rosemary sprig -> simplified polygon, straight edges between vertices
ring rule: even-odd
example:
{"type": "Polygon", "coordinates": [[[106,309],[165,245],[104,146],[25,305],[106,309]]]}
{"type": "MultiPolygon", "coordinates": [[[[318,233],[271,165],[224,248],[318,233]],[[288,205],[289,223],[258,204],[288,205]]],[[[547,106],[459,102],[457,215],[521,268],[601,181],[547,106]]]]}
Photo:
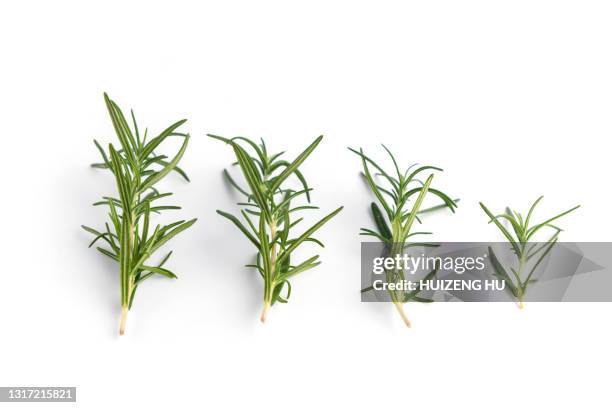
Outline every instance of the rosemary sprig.
{"type": "Polygon", "coordinates": [[[189,179],[183,170],[177,166],[187,147],[190,135],[176,131],[186,120],[178,121],[147,142],[147,130],[141,135],[132,111],[133,132],[130,128],[120,108],[104,93],[104,99],[120,145],[118,151],[111,142],[106,152],[96,140],[93,140],[103,160],[91,167],[110,170],[115,177],[118,197],[104,197],[93,206],[108,206],[110,222],[106,222],[101,231],[85,226],[81,227],[95,236],[89,247],[100,241],[107,246],[97,246],[97,250],[120,264],[121,310],[120,335],[124,334],[128,310],[132,306],[137,289],[143,281],[156,274],[176,279],[176,275],[164,266],[172,253],[171,251],[155,266],[147,264],[148,259],[169,240],[195,223],[196,219],[178,221],[167,225],[157,225],[153,228],[151,221],[151,214],[169,210],[179,210],[178,206],[156,204],[159,200],[173,193],[160,193],[154,186],[171,171],[175,171],[188,181],[189,179]],[[183,142],[177,154],[171,159],[164,155],[156,154],[155,150],[169,137],[183,137],[183,142]]]}
{"type": "Polygon", "coordinates": [[[505,213],[495,215],[480,201],[480,206],[490,219],[489,223],[494,223],[502,233],[511,246],[517,260],[517,268],[510,268],[511,274],[508,273],[495,254],[491,247],[489,247],[489,257],[495,270],[494,274],[505,282],[506,286],[518,302],[519,308],[523,308],[525,293],[530,283],[536,282],[532,277],[534,272],[551,250],[558,239],[561,229],[552,223],[558,219],[578,209],[580,205],[574,207],[542,222],[531,224],[532,215],[537,204],[543,199],[541,195],[531,206],[525,218],[521,213],[507,207],[505,213]],[[545,228],[553,229],[553,233],[547,241],[539,243],[533,241],[534,235],[545,228]],[[506,228],[499,220],[506,220],[512,228],[506,228]],[[529,265],[532,269],[523,277],[524,271],[529,270],[529,265]]]}
{"type": "MultiPolygon", "coordinates": [[[[413,232],[414,221],[422,223],[418,215],[448,207],[454,213],[458,200],[454,200],[441,191],[431,187],[434,176],[432,172],[423,182],[419,177],[421,173],[432,171],[443,171],[439,167],[413,165],[401,172],[396,159],[389,149],[383,145],[393,165],[393,171],[387,172],[378,164],[361,150],[348,148],[362,159],[363,175],[368,185],[375,196],[382,209],[373,201],[370,208],[378,231],[361,227],[361,235],[375,237],[384,243],[388,257],[394,257],[399,254],[403,254],[406,248],[416,246],[432,246],[433,244],[422,243],[417,241],[413,242],[409,240],[418,235],[428,235],[432,232],[413,232]],[[442,200],[442,204],[427,208],[422,208],[424,200],[428,194],[436,196],[442,200]],[[377,172],[372,174],[370,167],[377,172]],[[384,186],[377,181],[381,179],[384,186]]],[[[403,309],[403,304],[408,301],[431,302],[431,300],[419,296],[419,291],[389,290],[390,297],[405,324],[410,328],[411,325],[403,309]]],[[[386,271],[385,277],[388,283],[396,283],[404,280],[404,271],[396,268],[386,271]]],[[[425,276],[424,280],[433,279],[437,271],[433,270],[425,276]]],[[[369,287],[362,290],[363,292],[373,289],[369,287]]]]}
{"type": "Polygon", "coordinates": [[[321,135],[292,162],[279,159],[284,152],[269,154],[263,139],[259,145],[247,138],[237,137],[230,139],[213,135],[207,136],[224,142],[232,146],[246,183],[248,187],[241,187],[225,169],[224,174],[230,184],[245,197],[245,201],[237,204],[245,207],[241,212],[244,222],[234,215],[218,210],[217,213],[231,221],[257,249],[256,263],[245,266],[257,269],[264,281],[264,303],[260,318],[263,323],[271,306],[277,302],[286,303],[291,293],[290,278],[320,264],[318,255],[313,256],[302,262],[295,264],[291,264],[291,255],[302,243],[309,242],[324,246],[313,234],[326,223],[341,211],[343,207],[338,208],[324,217],[300,235],[293,237],[291,233],[295,226],[301,222],[304,218],[291,219],[296,212],[319,208],[310,204],[310,189],[305,178],[298,168],[308,157],[323,139],[321,135]],[[301,184],[301,189],[295,190],[285,186],[286,180],[294,174],[301,184]],[[309,204],[293,206],[294,201],[304,197],[309,204]],[[251,155],[247,150],[253,151],[251,155]]]}

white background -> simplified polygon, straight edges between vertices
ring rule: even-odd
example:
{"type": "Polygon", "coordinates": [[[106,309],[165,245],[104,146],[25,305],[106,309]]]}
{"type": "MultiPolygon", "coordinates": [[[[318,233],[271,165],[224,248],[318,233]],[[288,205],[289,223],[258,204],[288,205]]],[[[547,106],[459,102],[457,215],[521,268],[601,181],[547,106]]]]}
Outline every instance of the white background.
{"type": "Polygon", "coordinates": [[[329,2],[173,2],[165,7],[151,2],[6,2],[0,7],[2,156],[0,324],[0,385],[77,385],[79,406],[313,406],[339,404],[350,406],[576,406],[588,400],[590,406],[610,406],[609,378],[612,305],[606,304],[530,304],[521,312],[512,304],[407,304],[414,329],[405,329],[391,305],[359,303],[359,226],[371,226],[367,208],[372,199],[359,178],[360,161],[345,148],[358,145],[382,159],[381,141],[391,146],[405,166],[416,161],[446,168],[433,183],[461,200],[457,214],[428,216],[426,226],[438,241],[501,239],[477,205],[481,199],[498,211],[508,204],[524,211],[542,193],[541,217],[582,203],[582,209],[563,220],[565,241],[609,240],[609,165],[612,100],[612,5],[605,1],[527,1],[329,2]],[[87,246],[90,238],[79,225],[101,226],[106,212],[89,204],[114,190],[111,175],[87,167],[98,158],[92,139],[106,143],[116,140],[101,97],[105,90],[125,109],[134,108],[140,123],[154,133],[183,117],[193,138],[182,163],[193,179],[190,185],[172,175],[161,186],[177,194],[168,203],[183,204],[182,218],[199,217],[198,223],[167,246],[175,251],[169,265],[179,276],[179,280],[151,279],[140,289],[123,338],[118,337],[119,295],[117,267],[87,246]],[[255,273],[242,267],[253,256],[250,244],[214,209],[236,210],[236,198],[224,184],[220,171],[232,161],[231,148],[204,137],[206,133],[265,137],[271,150],[287,150],[292,157],[321,133],[326,138],[303,168],[323,212],[345,204],[345,210],[318,235],[326,244],[321,267],[296,278],[290,303],[273,307],[265,326],[258,322],[263,287],[255,273]]]}

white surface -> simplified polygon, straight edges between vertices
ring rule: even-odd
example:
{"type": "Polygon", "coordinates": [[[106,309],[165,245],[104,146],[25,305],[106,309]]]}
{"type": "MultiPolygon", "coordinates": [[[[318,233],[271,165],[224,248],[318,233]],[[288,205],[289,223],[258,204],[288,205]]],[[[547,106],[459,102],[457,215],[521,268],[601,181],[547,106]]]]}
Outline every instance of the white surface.
{"type": "Polygon", "coordinates": [[[426,225],[440,241],[499,239],[495,228],[487,224],[476,202],[483,200],[497,210],[509,204],[523,209],[540,194],[546,194],[541,210],[546,214],[581,203],[583,208],[563,221],[565,241],[609,240],[609,166],[612,96],[612,6],[606,1],[529,1],[337,2],[172,2],[171,6],[104,1],[95,6],[81,2],[13,2],[0,5],[2,148],[2,277],[0,287],[0,385],[77,385],[79,406],[313,406],[339,404],[350,406],[576,406],[589,399],[590,406],[609,406],[610,326],[610,304],[529,304],[521,313],[513,304],[453,304],[407,305],[415,328],[406,331],[391,305],[359,303],[359,227],[370,223],[366,210],[371,199],[358,177],[359,161],[345,147],[357,145],[382,158],[379,142],[385,142],[407,162],[438,164],[447,170],[434,183],[462,199],[457,215],[429,217],[426,225]],[[194,179],[189,185],[172,176],[162,183],[183,207],[181,217],[199,217],[198,224],[168,245],[175,252],[170,264],[179,280],[152,279],[139,291],[124,338],[118,338],[119,294],[116,267],[87,246],[89,236],[79,229],[79,224],[101,225],[105,212],[89,204],[113,189],[110,175],[87,168],[97,157],[92,138],[107,143],[115,138],[101,98],[105,90],[125,109],[134,108],[140,123],[155,131],[184,116],[193,138],[182,165],[194,179]],[[214,209],[237,210],[219,172],[232,160],[230,149],[203,136],[207,132],[265,138],[272,150],[288,149],[291,157],[321,133],[326,139],[302,169],[315,189],[314,200],[326,212],[343,203],[346,210],[319,235],[328,245],[322,252],[323,266],[296,279],[290,304],[274,307],[265,326],[258,322],[262,284],[253,272],[243,268],[253,251],[232,225],[214,213],[214,209]]]}

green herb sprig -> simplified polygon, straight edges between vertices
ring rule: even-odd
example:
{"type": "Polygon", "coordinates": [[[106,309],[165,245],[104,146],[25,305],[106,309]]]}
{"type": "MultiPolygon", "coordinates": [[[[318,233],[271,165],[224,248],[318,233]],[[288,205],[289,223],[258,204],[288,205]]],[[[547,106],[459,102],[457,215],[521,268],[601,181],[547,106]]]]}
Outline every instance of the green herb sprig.
{"type": "MultiPolygon", "coordinates": [[[[454,212],[458,201],[451,199],[448,195],[437,189],[431,187],[434,176],[433,172],[423,181],[418,177],[425,172],[442,171],[442,169],[434,166],[422,166],[414,165],[401,172],[396,159],[389,149],[383,145],[393,165],[393,171],[389,173],[361,150],[349,149],[361,158],[364,178],[383,210],[374,202],[370,205],[377,231],[362,227],[360,235],[376,237],[384,243],[388,257],[394,257],[399,254],[403,254],[406,249],[413,246],[432,246],[433,244],[411,241],[411,238],[421,235],[428,235],[432,232],[413,232],[414,221],[422,223],[418,215],[425,213],[447,208],[454,212]],[[427,208],[422,208],[424,200],[428,194],[436,196],[442,200],[442,204],[427,208]],[[373,176],[370,166],[377,171],[373,176]]],[[[411,324],[404,311],[403,304],[408,301],[431,302],[431,300],[419,296],[420,291],[388,290],[390,297],[406,326],[410,328],[411,324]]],[[[386,271],[385,276],[388,283],[396,283],[404,280],[404,274],[403,270],[395,268],[386,271]]],[[[433,279],[437,271],[433,270],[425,276],[424,280],[433,279]]],[[[372,287],[363,288],[362,292],[372,290],[372,287]]]]}
{"type": "Polygon", "coordinates": [[[101,241],[107,246],[97,246],[98,251],[118,262],[120,267],[121,309],[120,334],[124,334],[128,311],[132,306],[137,289],[143,281],[156,274],[172,278],[177,276],[164,266],[173,252],[171,251],[155,266],[148,264],[149,258],[171,239],[194,224],[196,219],[178,221],[167,225],[157,225],[153,228],[151,216],[166,210],[179,210],[179,206],[158,204],[158,200],[172,195],[172,193],[160,193],[154,186],[170,172],[175,171],[188,181],[188,176],[177,166],[188,145],[189,135],[176,130],[187,120],[181,120],[171,125],[157,136],[147,142],[147,130],[141,135],[132,111],[133,132],[120,109],[105,93],[104,98],[114,129],[119,140],[120,148],[116,149],[111,142],[107,153],[96,140],[94,142],[103,160],[101,163],[91,164],[93,168],[107,169],[111,171],[116,181],[118,197],[105,196],[101,201],[96,202],[93,206],[108,206],[110,222],[106,222],[102,231],[86,226],[81,227],[95,236],[89,247],[101,241]],[[178,153],[171,159],[164,155],[156,154],[155,150],[169,137],[181,137],[183,141],[178,153]]]}
{"type": "Polygon", "coordinates": [[[517,268],[510,268],[511,274],[508,273],[495,254],[491,247],[489,247],[489,256],[497,277],[503,280],[511,293],[517,300],[521,310],[524,304],[524,297],[529,284],[536,282],[532,277],[537,268],[549,253],[558,239],[561,229],[552,223],[562,217],[578,209],[580,205],[574,207],[542,222],[531,224],[534,209],[543,198],[541,195],[531,206],[525,218],[521,213],[506,207],[506,212],[495,216],[482,202],[478,203],[490,219],[489,223],[494,223],[502,233],[511,246],[513,252],[517,259],[517,268]],[[539,243],[533,241],[536,234],[545,228],[553,229],[553,234],[544,242],[539,243]],[[499,221],[504,220],[510,224],[510,230],[499,221]],[[529,273],[523,277],[523,273],[531,266],[529,273]]]}
{"type": "Polygon", "coordinates": [[[309,242],[324,246],[313,234],[341,211],[343,207],[339,207],[321,219],[295,238],[291,233],[304,218],[293,219],[294,214],[302,211],[318,209],[318,207],[310,205],[310,194],[312,190],[308,185],[305,178],[298,168],[309,156],[322,140],[322,135],[318,138],[291,162],[280,159],[284,152],[269,154],[263,139],[259,145],[247,138],[237,137],[230,139],[213,135],[207,136],[225,142],[233,148],[237,161],[248,187],[241,187],[225,169],[224,174],[230,184],[245,197],[245,201],[237,204],[245,208],[240,211],[244,221],[231,214],[218,210],[217,213],[231,221],[257,249],[256,263],[246,266],[258,270],[264,281],[264,303],[260,318],[261,322],[265,322],[269,308],[277,302],[286,303],[291,293],[290,279],[296,275],[317,266],[321,263],[318,254],[296,264],[291,263],[292,254],[302,243],[309,242]],[[301,184],[301,188],[297,190],[287,187],[285,182],[293,174],[301,184]],[[294,205],[294,201],[306,197],[307,204],[294,205]]]}

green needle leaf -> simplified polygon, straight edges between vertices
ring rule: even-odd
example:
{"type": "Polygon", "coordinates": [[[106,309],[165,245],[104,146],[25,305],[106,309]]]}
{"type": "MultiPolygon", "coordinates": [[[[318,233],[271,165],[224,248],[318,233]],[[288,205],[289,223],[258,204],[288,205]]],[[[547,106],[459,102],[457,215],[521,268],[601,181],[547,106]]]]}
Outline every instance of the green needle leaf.
{"type": "Polygon", "coordinates": [[[324,136],[320,136],[309,146],[288,166],[285,169],[276,179],[269,191],[273,193],[280,187],[281,183],[289,177],[306,159],[314,150],[322,140],[324,136]]]}
{"type": "Polygon", "coordinates": [[[220,215],[230,220],[255,246],[258,250],[260,247],[260,243],[240,221],[238,218],[228,213],[224,212],[220,210],[215,211],[220,215]]]}
{"type": "Polygon", "coordinates": [[[307,239],[319,229],[326,223],[339,213],[344,207],[341,206],[320,220],[314,225],[305,232],[287,248],[281,253],[278,259],[279,262],[282,262],[283,258],[287,256],[294,250],[303,242],[307,239]]]}
{"type": "Polygon", "coordinates": [[[175,274],[165,268],[142,265],[141,268],[148,271],[162,275],[167,277],[176,279],[177,277],[175,274]]]}
{"type": "Polygon", "coordinates": [[[376,204],[377,203],[371,202],[371,210],[376,224],[379,232],[385,242],[392,242],[392,235],[391,231],[388,226],[386,221],[384,218],[380,209],[376,204]]]}
{"type": "Polygon", "coordinates": [[[143,192],[155,184],[164,177],[170,172],[175,169],[176,166],[181,159],[186,150],[189,140],[188,136],[184,138],[184,141],[179,151],[175,157],[161,170],[153,174],[146,179],[142,184],[139,191],[143,192]]]}
{"type": "Polygon", "coordinates": [[[510,233],[498,220],[484,204],[485,203],[479,202],[480,205],[484,212],[488,215],[490,219],[500,230],[510,243],[516,252],[520,252],[520,249],[515,239],[510,233]]]}

